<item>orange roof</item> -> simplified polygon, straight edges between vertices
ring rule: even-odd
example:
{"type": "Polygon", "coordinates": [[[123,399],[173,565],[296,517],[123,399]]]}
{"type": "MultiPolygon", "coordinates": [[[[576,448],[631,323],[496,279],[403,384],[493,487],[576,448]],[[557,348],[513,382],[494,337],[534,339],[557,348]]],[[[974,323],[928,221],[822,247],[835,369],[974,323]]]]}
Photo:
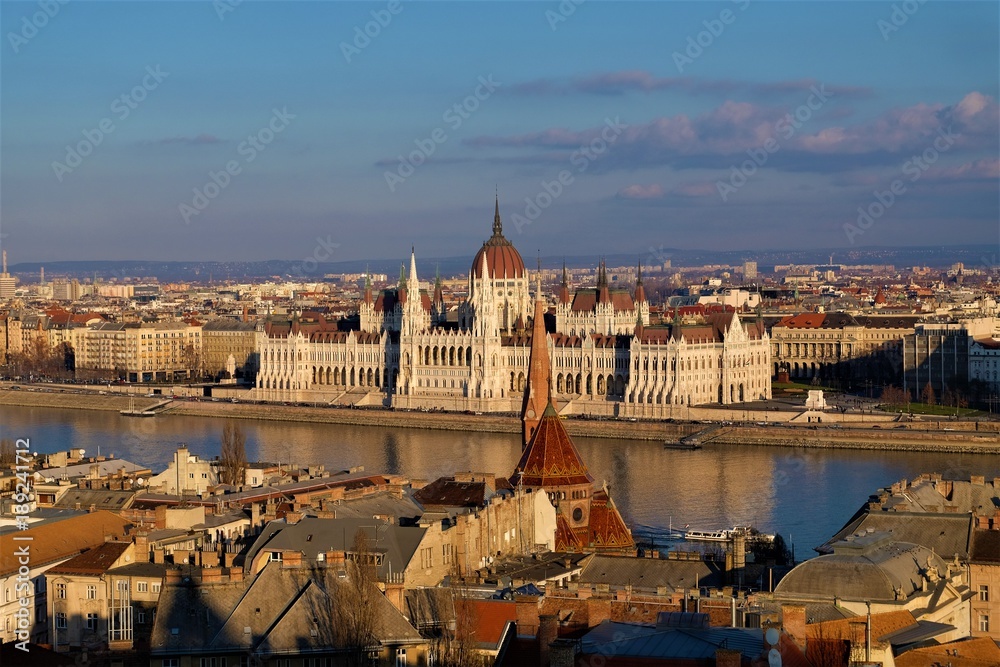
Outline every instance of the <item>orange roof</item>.
{"type": "MultiPolygon", "coordinates": [[[[872,614],[872,637],[878,639],[897,631],[916,625],[916,620],[910,611],[906,610],[896,611],[872,614]]],[[[851,624],[865,621],[865,616],[856,616],[851,618],[833,620],[807,625],[807,632],[810,637],[830,639],[851,639],[851,624]]]]}
{"type": "Polygon", "coordinates": [[[519,253],[507,239],[502,235],[502,225],[497,202],[493,227],[493,236],[485,242],[474,258],[471,269],[471,277],[476,278],[482,277],[483,260],[486,259],[489,278],[522,278],[525,274],[525,269],[523,261],[519,253]]]}
{"type": "Polygon", "coordinates": [[[500,643],[507,622],[517,622],[516,602],[507,600],[497,600],[458,598],[455,602],[455,609],[457,617],[468,623],[472,630],[472,641],[478,644],[486,644],[495,647],[500,643]]]}
{"type": "Polygon", "coordinates": [[[48,571],[51,574],[91,574],[100,575],[110,569],[131,545],[127,542],[107,542],[95,548],[89,549],[48,571]]]}
{"type": "Polygon", "coordinates": [[[605,490],[601,489],[592,495],[589,522],[588,546],[600,550],[630,550],[634,548],[634,542],[631,534],[620,514],[605,490]]]}
{"type": "Polygon", "coordinates": [[[777,325],[789,328],[820,328],[826,316],[824,313],[802,313],[791,317],[787,317],[781,320],[777,325]]]}
{"type": "Polygon", "coordinates": [[[553,406],[549,403],[530,442],[524,450],[510,481],[515,487],[519,483],[527,487],[542,488],[546,489],[564,486],[592,484],[593,480],[553,406]]]}
{"type": "Polygon", "coordinates": [[[896,657],[895,661],[896,667],[935,667],[946,664],[956,667],[995,667],[1000,664],[1000,648],[994,640],[989,637],[979,637],[977,638],[965,639],[949,643],[910,650],[896,657]]]}
{"type": "Polygon", "coordinates": [[[556,521],[557,522],[555,534],[555,551],[560,552],[579,552],[583,550],[584,545],[582,541],[575,531],[570,527],[567,518],[562,514],[557,514],[556,521]]]}
{"type": "Polygon", "coordinates": [[[105,541],[105,535],[110,535],[116,538],[124,537],[130,524],[119,516],[107,511],[98,511],[50,523],[23,531],[17,531],[0,536],[0,576],[6,576],[17,571],[19,564],[14,554],[19,547],[27,545],[30,549],[32,567],[37,567],[72,557],[87,549],[102,545],[105,541]],[[30,541],[18,539],[17,538],[31,537],[30,541]]]}

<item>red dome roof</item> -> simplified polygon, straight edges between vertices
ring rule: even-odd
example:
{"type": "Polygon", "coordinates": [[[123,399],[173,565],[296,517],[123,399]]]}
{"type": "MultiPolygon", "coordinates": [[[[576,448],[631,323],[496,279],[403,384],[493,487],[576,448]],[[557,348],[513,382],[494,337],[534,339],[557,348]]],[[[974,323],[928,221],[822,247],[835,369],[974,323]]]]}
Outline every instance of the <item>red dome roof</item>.
{"type": "Polygon", "coordinates": [[[521,256],[511,243],[502,235],[502,226],[497,202],[493,227],[493,236],[487,241],[477,253],[473,261],[471,272],[472,277],[481,277],[484,257],[488,265],[488,271],[490,278],[522,278],[525,274],[525,268],[521,256]]]}

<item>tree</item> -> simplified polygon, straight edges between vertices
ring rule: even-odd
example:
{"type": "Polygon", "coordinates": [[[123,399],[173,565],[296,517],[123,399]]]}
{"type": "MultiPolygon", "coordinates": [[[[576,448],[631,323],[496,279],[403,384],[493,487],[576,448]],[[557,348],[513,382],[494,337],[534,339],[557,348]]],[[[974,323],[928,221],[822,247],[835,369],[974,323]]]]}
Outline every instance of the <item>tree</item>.
{"type": "Polygon", "coordinates": [[[201,355],[199,349],[193,344],[186,344],[182,350],[181,355],[181,360],[184,370],[188,372],[189,377],[193,379],[202,377],[203,372],[201,355]]]}
{"type": "Polygon", "coordinates": [[[16,455],[15,444],[13,440],[6,438],[0,440],[0,469],[12,468],[16,462],[16,455]]]}
{"type": "Polygon", "coordinates": [[[931,405],[936,404],[936,398],[934,390],[929,380],[921,393],[921,400],[924,404],[931,405]]]}
{"type": "Polygon", "coordinates": [[[222,437],[222,447],[219,466],[220,481],[224,484],[238,486],[244,484],[247,465],[245,443],[246,439],[241,427],[229,420],[225,425],[222,437]]]}

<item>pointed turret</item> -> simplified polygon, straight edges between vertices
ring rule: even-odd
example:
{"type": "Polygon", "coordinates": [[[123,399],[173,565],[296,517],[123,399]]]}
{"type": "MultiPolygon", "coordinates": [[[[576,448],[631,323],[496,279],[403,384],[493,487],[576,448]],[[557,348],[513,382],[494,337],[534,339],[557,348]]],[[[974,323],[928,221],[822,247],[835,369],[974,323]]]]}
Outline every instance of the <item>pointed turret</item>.
{"type": "Polygon", "coordinates": [[[551,374],[547,335],[544,322],[546,308],[541,287],[541,278],[539,274],[534,313],[529,361],[529,370],[524,394],[522,412],[523,436],[523,447],[527,446],[536,430],[543,414],[551,402],[551,374]]]}
{"type": "Polygon", "coordinates": [[[373,304],[373,298],[371,281],[371,277],[370,273],[366,273],[364,296],[364,303],[371,305],[373,304]]]}
{"type": "Polygon", "coordinates": [[[405,265],[401,262],[399,279],[397,285],[397,302],[401,305],[405,304],[407,297],[407,284],[405,272],[405,265]]]}
{"type": "Polygon", "coordinates": [[[641,302],[645,302],[646,300],[642,279],[641,268],[641,261],[638,265],[637,274],[636,286],[635,291],[635,300],[637,303],[641,302]]]}
{"type": "Polygon", "coordinates": [[[606,262],[602,259],[599,266],[598,275],[598,280],[597,284],[598,288],[598,303],[603,304],[609,304],[611,301],[606,271],[606,262]]]}
{"type": "Polygon", "coordinates": [[[411,245],[411,252],[410,265],[408,279],[409,283],[418,283],[415,255],[415,250],[411,245]]]}
{"type": "Polygon", "coordinates": [[[564,260],[563,264],[562,277],[560,288],[559,299],[560,303],[565,305],[570,303],[570,298],[568,276],[566,265],[564,260]]]}

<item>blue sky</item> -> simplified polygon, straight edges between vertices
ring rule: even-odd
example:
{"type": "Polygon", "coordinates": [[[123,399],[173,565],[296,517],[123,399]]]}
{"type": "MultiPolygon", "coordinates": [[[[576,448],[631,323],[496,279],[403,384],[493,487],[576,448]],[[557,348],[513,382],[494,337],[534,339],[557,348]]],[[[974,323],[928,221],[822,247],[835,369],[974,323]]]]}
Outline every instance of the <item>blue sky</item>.
{"type": "Polygon", "coordinates": [[[80,259],[247,260],[312,257],[320,239],[339,244],[330,260],[402,257],[413,244],[424,257],[472,255],[490,232],[494,189],[498,187],[506,234],[525,255],[643,254],[651,247],[743,249],[945,244],[998,241],[998,4],[993,2],[697,2],[415,2],[392,6],[387,2],[89,2],[77,0],[41,20],[39,3],[2,2],[0,173],[3,243],[13,262],[80,259]],[[376,11],[387,24],[361,48],[344,49],[373,18],[376,11]]]}

